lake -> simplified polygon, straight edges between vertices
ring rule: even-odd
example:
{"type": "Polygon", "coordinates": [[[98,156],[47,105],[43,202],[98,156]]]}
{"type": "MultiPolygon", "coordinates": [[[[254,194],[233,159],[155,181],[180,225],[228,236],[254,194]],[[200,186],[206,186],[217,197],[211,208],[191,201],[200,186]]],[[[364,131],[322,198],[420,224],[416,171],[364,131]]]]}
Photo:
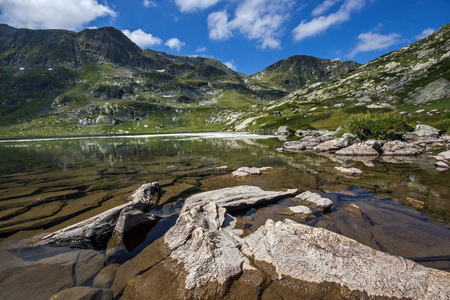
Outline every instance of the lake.
{"type": "Polygon", "coordinates": [[[174,224],[185,199],[195,193],[239,185],[255,185],[267,190],[295,189],[316,192],[333,201],[331,213],[325,214],[315,213],[315,217],[306,221],[286,213],[286,207],[297,205],[290,199],[284,199],[266,206],[258,207],[234,213],[245,235],[253,232],[269,218],[277,221],[287,218],[313,226],[325,228],[354,239],[372,248],[412,259],[427,266],[450,271],[450,173],[436,170],[433,160],[426,157],[377,159],[373,161],[342,161],[330,155],[320,155],[309,152],[277,152],[284,142],[276,137],[239,133],[201,133],[197,134],[174,134],[118,136],[0,140],[0,299],[22,298],[46,299],[56,291],[72,286],[91,286],[100,273],[111,265],[119,265],[138,254],[143,249],[161,236],[174,224]],[[78,222],[125,203],[134,190],[144,183],[158,181],[163,190],[160,200],[152,212],[162,218],[156,227],[141,233],[128,242],[125,249],[119,248],[98,251],[47,247],[36,248],[29,245],[39,237],[78,222]],[[244,166],[273,167],[273,171],[259,176],[233,178],[230,172],[244,166]],[[365,174],[360,178],[343,177],[334,172],[333,168],[341,165],[360,168],[365,174]],[[343,209],[350,204],[355,204],[364,212],[364,216],[356,216],[343,209]],[[207,168],[227,166],[229,171],[222,173],[210,173],[207,168]]]}

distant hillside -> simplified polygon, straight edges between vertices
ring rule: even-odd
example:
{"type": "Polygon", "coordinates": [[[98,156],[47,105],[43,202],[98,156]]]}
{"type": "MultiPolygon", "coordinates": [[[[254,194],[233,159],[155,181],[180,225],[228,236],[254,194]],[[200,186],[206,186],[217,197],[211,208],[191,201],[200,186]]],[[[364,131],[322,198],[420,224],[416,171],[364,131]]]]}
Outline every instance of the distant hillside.
{"type": "Polygon", "coordinates": [[[251,119],[252,123],[246,126],[239,126],[243,130],[263,128],[268,129],[273,129],[280,125],[286,125],[296,128],[320,128],[335,129],[351,114],[371,111],[397,111],[402,113],[408,122],[414,123],[423,122],[434,125],[442,129],[450,130],[450,25],[445,25],[436,32],[426,38],[401,49],[382,56],[366,64],[351,72],[327,81],[313,84],[295,91],[283,98],[275,101],[266,106],[243,117],[239,124],[251,119]],[[279,112],[276,116],[272,116],[273,111],[279,112]]]}
{"type": "Polygon", "coordinates": [[[300,88],[313,83],[324,81],[335,78],[357,68],[361,65],[352,61],[343,61],[323,59],[304,55],[295,55],[279,61],[269,66],[262,71],[248,77],[246,81],[249,85],[263,89],[278,89],[285,92],[292,92],[300,88]]]}

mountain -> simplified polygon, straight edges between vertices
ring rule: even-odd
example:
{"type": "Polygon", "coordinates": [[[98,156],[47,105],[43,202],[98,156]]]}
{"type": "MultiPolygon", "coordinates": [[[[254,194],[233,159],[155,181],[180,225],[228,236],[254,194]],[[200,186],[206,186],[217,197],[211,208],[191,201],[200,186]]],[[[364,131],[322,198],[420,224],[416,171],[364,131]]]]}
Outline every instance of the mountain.
{"type": "Polygon", "coordinates": [[[263,89],[277,89],[286,92],[292,92],[307,85],[317,82],[326,81],[347,73],[358,68],[361,65],[352,61],[345,61],[323,59],[310,56],[300,55],[295,55],[279,61],[269,66],[262,71],[248,77],[246,81],[249,85],[263,89]]]}
{"type": "MultiPolygon", "coordinates": [[[[391,110],[405,109],[408,113],[419,103],[435,103],[429,107],[445,107],[448,87],[449,31],[446,25],[430,37],[361,66],[354,62],[343,62],[298,55],[284,59],[249,77],[230,69],[218,60],[209,58],[176,56],[148,49],[142,50],[120,31],[112,27],[84,30],[78,33],[64,30],[37,30],[19,29],[0,24],[0,135],[46,135],[133,132],[177,131],[274,129],[283,124],[298,128],[336,128],[349,114],[368,110],[370,103],[391,110]],[[346,107],[336,109],[335,104],[346,107]]],[[[434,121],[444,121],[445,110],[434,121]]]]}
{"type": "Polygon", "coordinates": [[[445,25],[436,32],[425,38],[401,49],[382,56],[348,73],[330,80],[308,85],[289,94],[281,99],[273,101],[268,105],[243,116],[237,124],[245,124],[246,120],[252,120],[252,125],[240,126],[241,130],[258,129],[274,129],[281,125],[285,125],[298,128],[336,129],[350,114],[372,111],[396,111],[402,114],[407,121],[413,124],[422,122],[434,125],[442,129],[450,131],[450,25],[445,25]]]}

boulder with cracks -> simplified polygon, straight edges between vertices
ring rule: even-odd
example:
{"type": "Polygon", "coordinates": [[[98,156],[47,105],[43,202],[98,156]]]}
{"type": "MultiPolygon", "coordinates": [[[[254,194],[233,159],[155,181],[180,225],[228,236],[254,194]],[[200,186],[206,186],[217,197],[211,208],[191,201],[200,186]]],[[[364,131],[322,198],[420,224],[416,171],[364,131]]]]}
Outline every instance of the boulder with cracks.
{"type": "Polygon", "coordinates": [[[37,245],[65,246],[78,248],[97,249],[106,249],[108,242],[115,232],[115,239],[121,241],[123,237],[135,231],[142,229],[143,226],[150,226],[158,223],[158,218],[154,216],[146,214],[156,200],[156,194],[160,192],[160,185],[156,182],[142,185],[130,198],[128,203],[113,208],[93,217],[60,230],[43,237],[37,245]]]}

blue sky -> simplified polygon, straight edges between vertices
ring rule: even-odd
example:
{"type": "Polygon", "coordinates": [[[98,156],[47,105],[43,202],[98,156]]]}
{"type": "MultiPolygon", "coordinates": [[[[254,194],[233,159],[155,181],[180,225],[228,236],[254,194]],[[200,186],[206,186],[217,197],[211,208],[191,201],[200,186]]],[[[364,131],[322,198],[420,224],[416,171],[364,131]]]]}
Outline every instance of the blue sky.
{"type": "Polygon", "coordinates": [[[78,31],[88,28],[113,26],[122,31],[141,47],[183,56],[204,56],[218,59],[232,68],[245,74],[253,74],[278,61],[293,55],[310,55],[322,58],[346,60],[354,60],[360,63],[365,63],[383,54],[400,48],[414,42],[450,22],[450,0],[308,0],[170,0],[165,1],[149,0],[0,0],[0,22],[19,28],[43,29],[56,28],[78,31]]]}

